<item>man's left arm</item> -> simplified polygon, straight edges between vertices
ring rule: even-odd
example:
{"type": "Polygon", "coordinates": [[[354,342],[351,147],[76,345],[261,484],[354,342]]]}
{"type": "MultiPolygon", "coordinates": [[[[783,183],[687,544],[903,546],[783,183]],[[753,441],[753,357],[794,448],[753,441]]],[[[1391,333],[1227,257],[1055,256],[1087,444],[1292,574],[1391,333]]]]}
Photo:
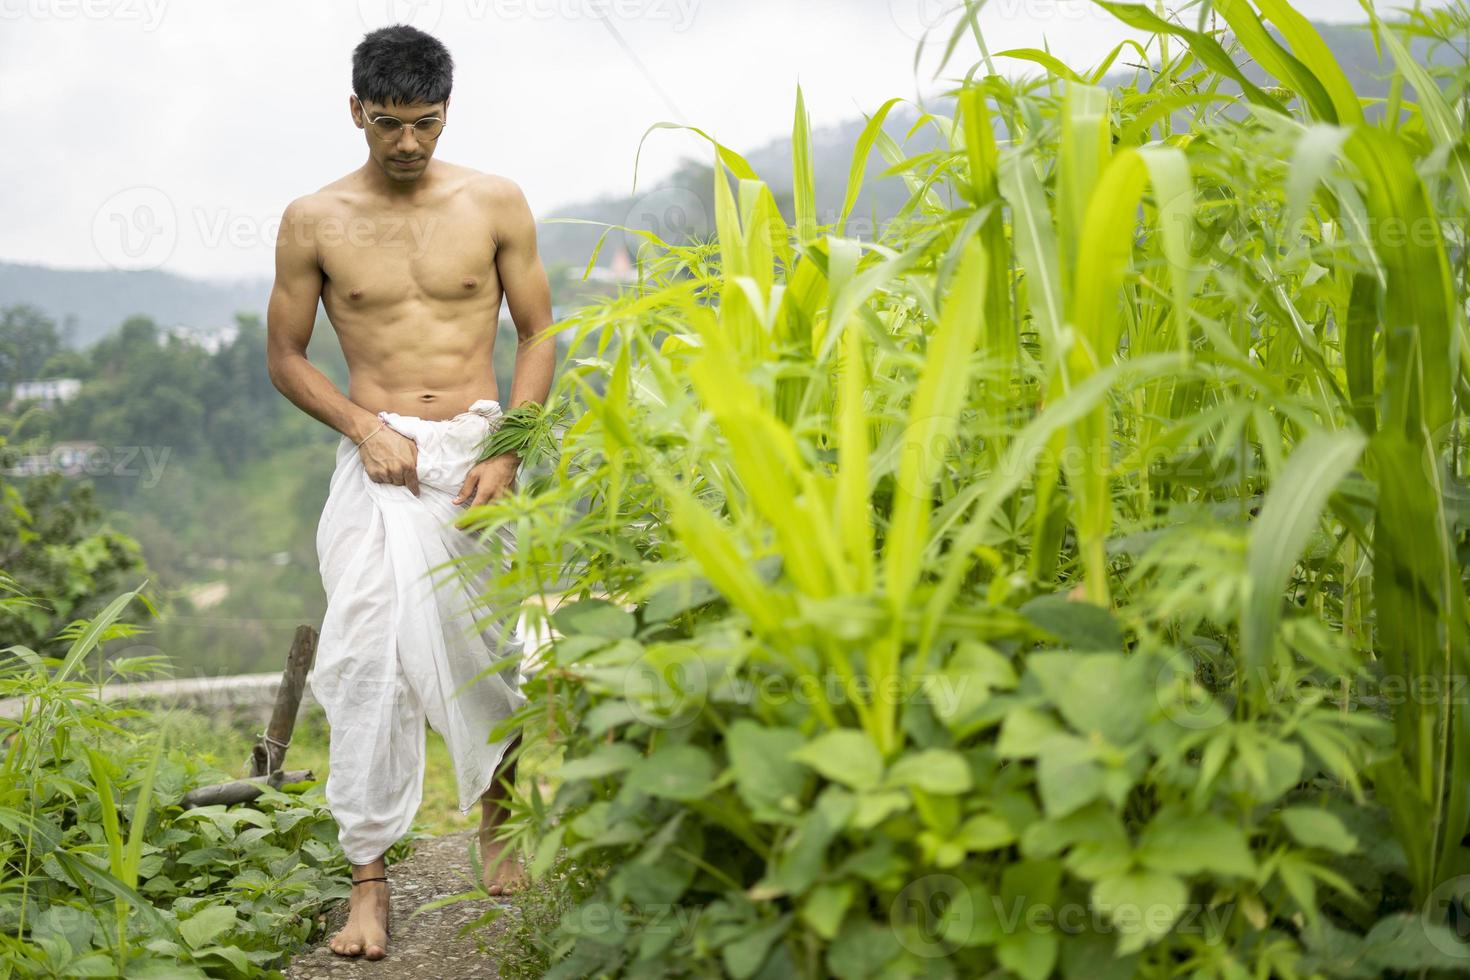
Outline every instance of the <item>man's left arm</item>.
{"type": "MultiPolygon", "coordinates": [[[[556,342],[543,333],[553,324],[549,283],[537,249],[535,219],[521,189],[512,180],[494,177],[490,193],[497,232],[495,258],[499,280],[518,337],[510,396],[503,404],[506,409],[532,402],[544,405],[549,395],[556,363],[556,342]]],[[[512,452],[484,460],[472,468],[454,502],[478,506],[512,489],[520,459],[512,452]]]]}

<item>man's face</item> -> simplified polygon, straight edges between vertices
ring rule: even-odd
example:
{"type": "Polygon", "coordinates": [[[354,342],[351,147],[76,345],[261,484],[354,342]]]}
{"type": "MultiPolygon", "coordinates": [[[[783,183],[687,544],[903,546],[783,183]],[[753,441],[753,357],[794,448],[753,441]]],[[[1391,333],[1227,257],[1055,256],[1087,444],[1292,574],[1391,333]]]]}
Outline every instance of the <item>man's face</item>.
{"type": "Polygon", "coordinates": [[[353,95],[350,99],[350,108],[355,124],[364,129],[371,159],[380,167],[389,180],[402,183],[411,183],[422,177],[437,144],[438,133],[431,137],[423,132],[426,127],[432,131],[434,124],[428,122],[418,125],[419,121],[434,118],[447,119],[448,100],[434,104],[360,101],[353,95]],[[384,139],[385,132],[395,128],[397,134],[384,139]],[[395,119],[401,122],[402,126],[396,126],[395,119]]]}

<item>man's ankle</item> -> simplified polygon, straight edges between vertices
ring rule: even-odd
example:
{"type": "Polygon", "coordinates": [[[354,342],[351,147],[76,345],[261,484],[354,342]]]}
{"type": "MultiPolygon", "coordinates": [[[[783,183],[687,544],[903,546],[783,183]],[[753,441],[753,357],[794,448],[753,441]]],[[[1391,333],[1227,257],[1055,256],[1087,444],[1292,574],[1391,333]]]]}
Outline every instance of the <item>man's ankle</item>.
{"type": "Polygon", "coordinates": [[[386,875],[386,853],[365,864],[350,864],[351,876],[354,880],[369,877],[377,877],[386,875]]]}

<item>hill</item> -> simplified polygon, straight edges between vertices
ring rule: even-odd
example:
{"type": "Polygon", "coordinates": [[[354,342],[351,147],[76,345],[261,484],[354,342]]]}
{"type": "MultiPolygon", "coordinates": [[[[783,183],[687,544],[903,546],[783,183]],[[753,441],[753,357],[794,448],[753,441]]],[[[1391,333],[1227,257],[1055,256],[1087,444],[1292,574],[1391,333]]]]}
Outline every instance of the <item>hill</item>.
{"type": "Polygon", "coordinates": [[[115,331],[131,314],[145,315],[164,327],[217,328],[233,324],[237,312],[263,313],[271,285],[267,279],[219,280],[194,279],[159,270],[60,269],[37,265],[0,262],[0,306],[28,304],[36,307],[60,325],[66,345],[79,349],[115,331]]]}

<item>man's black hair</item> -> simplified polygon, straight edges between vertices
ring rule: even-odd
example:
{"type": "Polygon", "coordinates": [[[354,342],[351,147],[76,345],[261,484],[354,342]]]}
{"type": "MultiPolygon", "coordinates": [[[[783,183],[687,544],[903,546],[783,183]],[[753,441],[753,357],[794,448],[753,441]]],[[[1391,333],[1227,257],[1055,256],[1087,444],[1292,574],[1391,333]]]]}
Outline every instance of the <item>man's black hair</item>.
{"type": "Polygon", "coordinates": [[[451,92],[453,64],[449,51],[438,39],[409,25],[398,24],[381,28],[367,34],[354,50],[352,60],[352,83],[357,99],[386,105],[391,102],[405,104],[418,103],[433,104],[447,100],[451,92]]]}

